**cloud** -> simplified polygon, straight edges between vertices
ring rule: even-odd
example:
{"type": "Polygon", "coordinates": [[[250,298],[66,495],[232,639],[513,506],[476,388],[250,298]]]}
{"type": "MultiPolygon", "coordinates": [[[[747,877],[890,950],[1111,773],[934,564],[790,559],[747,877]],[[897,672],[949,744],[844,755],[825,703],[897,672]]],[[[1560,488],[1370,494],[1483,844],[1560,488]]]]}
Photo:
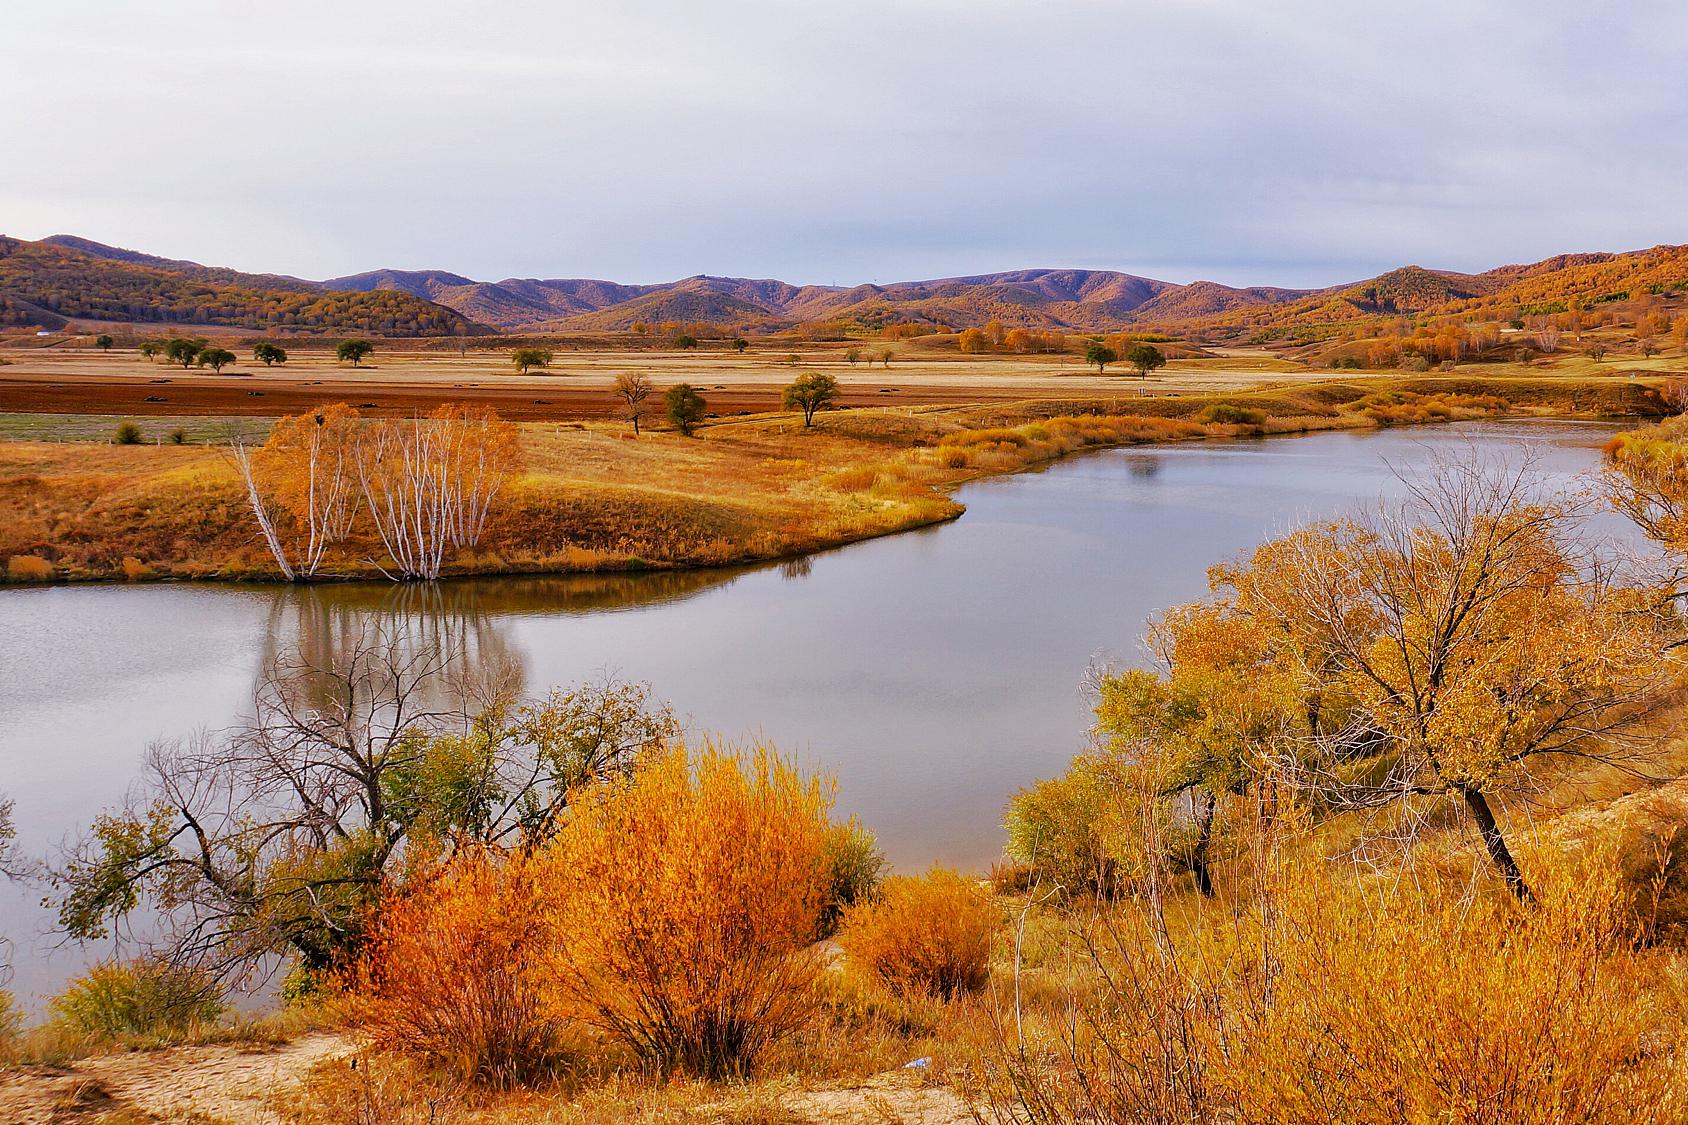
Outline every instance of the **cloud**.
{"type": "Polygon", "coordinates": [[[1090,265],[1239,283],[1328,284],[1405,262],[1470,269],[1568,251],[1684,241],[1684,63],[1688,8],[1651,0],[1614,9],[1562,3],[1427,3],[1397,8],[1321,0],[1050,3],[868,0],[845,6],[724,0],[718,3],[316,2],[271,6],[168,0],[125,6],[73,0],[11,14],[0,98],[12,116],[0,182],[7,231],[32,237],[65,230],[161,253],[317,277],[383,265],[448,268],[480,277],[594,275],[647,282],[704,271],[850,283],[1038,265],[1090,265]]]}

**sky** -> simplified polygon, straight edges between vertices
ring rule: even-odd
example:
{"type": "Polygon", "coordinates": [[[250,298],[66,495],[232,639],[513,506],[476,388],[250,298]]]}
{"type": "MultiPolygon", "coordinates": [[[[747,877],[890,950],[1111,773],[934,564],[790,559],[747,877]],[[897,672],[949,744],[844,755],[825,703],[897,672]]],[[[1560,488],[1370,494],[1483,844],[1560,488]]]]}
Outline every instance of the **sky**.
{"type": "Polygon", "coordinates": [[[0,31],[0,232],[30,239],[60,232],[210,264],[323,278],[380,267],[444,269],[474,277],[593,277],[648,283],[703,273],[849,285],[1034,267],[1115,268],[1169,280],[1319,287],[1409,264],[1469,271],[1571,251],[1631,249],[1688,238],[1688,3],[1648,0],[1620,5],[1506,0],[1380,4],[1349,0],[887,0],[655,2],[648,0],[289,0],[59,0],[7,10],[0,31]]]}

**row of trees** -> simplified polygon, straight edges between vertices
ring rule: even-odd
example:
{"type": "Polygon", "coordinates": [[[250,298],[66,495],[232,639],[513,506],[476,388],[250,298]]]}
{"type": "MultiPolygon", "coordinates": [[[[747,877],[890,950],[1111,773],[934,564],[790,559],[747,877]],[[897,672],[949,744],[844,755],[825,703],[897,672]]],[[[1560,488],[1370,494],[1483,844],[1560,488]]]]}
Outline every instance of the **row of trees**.
{"type": "MultiPolygon", "coordinates": [[[[149,363],[159,356],[185,369],[197,362],[201,366],[209,366],[220,372],[222,367],[237,360],[235,354],[202,338],[173,337],[165,340],[150,339],[142,341],[136,348],[149,363]]],[[[374,351],[373,343],[363,339],[347,339],[339,342],[336,347],[336,357],[357,366],[374,351]]],[[[288,362],[287,350],[272,341],[258,341],[252,348],[253,358],[267,367],[288,362]]],[[[109,349],[111,337],[102,335],[100,347],[109,349]]]]}
{"type": "Polygon", "coordinates": [[[332,547],[350,542],[361,531],[374,537],[386,551],[387,563],[372,562],[398,581],[440,578],[450,551],[473,548],[481,542],[494,507],[523,462],[516,428],[490,411],[449,404],[422,418],[365,420],[354,407],[337,404],[277,421],[263,447],[250,450],[238,436],[229,444],[252,514],[277,565],[290,582],[315,578],[332,547]]]}
{"type": "Polygon", "coordinates": [[[1122,360],[1136,370],[1139,378],[1146,378],[1149,373],[1165,365],[1166,357],[1159,349],[1150,344],[1138,342],[1131,345],[1122,354],[1113,347],[1103,342],[1093,342],[1086,349],[1085,362],[1096,366],[1099,374],[1105,373],[1106,366],[1122,360]]]}

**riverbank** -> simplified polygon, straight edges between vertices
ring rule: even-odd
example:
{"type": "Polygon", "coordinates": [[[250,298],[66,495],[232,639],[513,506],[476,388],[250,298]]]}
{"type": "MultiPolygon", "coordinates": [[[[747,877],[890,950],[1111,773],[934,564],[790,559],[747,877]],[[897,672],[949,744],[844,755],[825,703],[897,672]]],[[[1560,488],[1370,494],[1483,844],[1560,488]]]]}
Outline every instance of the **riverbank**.
{"type": "MultiPolygon", "coordinates": [[[[824,413],[809,430],[789,413],[719,420],[689,439],[667,431],[635,435],[618,422],[528,423],[521,430],[527,469],[513,485],[481,548],[458,555],[446,569],[449,576],[567,573],[723,566],[790,557],[956,518],[963,509],[949,494],[966,480],[1016,471],[1085,448],[1363,428],[1498,416],[1643,417],[1661,412],[1656,387],[1635,380],[1422,378],[1296,383],[1226,394],[1122,394],[1092,401],[1030,400],[973,405],[864,408],[824,413]]],[[[92,441],[0,441],[0,553],[9,582],[280,579],[258,535],[224,450],[189,437],[186,443],[121,445],[92,441]]],[[[333,578],[378,578],[378,545],[353,540],[333,553],[323,571],[333,578]]]]}

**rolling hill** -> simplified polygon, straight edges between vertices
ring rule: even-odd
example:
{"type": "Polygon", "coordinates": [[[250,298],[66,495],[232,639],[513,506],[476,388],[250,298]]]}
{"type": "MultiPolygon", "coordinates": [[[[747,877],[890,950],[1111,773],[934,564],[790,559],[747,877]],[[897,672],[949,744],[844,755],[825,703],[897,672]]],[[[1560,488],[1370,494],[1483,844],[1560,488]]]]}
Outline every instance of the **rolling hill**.
{"type": "Polygon", "coordinates": [[[771,332],[806,324],[837,323],[872,329],[898,323],[923,324],[944,332],[1000,320],[1004,325],[1089,331],[1155,327],[1185,333],[1299,328],[1420,314],[1500,318],[1615,300],[1635,292],[1688,291],[1688,247],[1666,246],[1624,253],[1579,253],[1470,274],[1408,265],[1365,280],[1319,290],[1228,286],[1207,280],[1180,284],[1106,270],[1036,269],[849,287],[792,284],[777,280],[699,275],[661,284],[624,284],[606,280],[514,278],[489,283],[448,271],[381,269],[320,282],[204,266],[61,235],[33,242],[0,237],[0,324],[56,327],[71,319],[332,332],[352,330],[391,335],[448,335],[502,331],[528,333],[607,332],[703,323],[734,332],[771,332]]]}
{"type": "Polygon", "coordinates": [[[65,236],[33,242],[0,236],[0,325],[59,328],[73,321],[218,327],[311,332],[356,332],[390,336],[461,335],[484,330],[456,310],[402,292],[347,292],[296,278],[251,274],[161,258],[65,236]]]}

